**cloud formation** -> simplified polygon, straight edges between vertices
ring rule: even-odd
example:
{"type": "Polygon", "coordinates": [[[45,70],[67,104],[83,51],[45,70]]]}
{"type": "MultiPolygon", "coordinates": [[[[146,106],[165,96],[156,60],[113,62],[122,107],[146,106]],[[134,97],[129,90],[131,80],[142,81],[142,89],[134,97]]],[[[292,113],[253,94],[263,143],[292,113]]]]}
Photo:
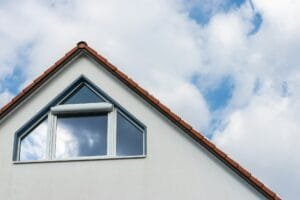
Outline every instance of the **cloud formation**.
{"type": "Polygon", "coordinates": [[[0,34],[1,38],[0,63],[0,101],[2,105],[16,92],[15,88],[20,89],[53,63],[80,40],[85,40],[144,87],[149,90],[193,125],[211,137],[216,144],[223,148],[286,199],[296,199],[299,195],[297,188],[300,183],[299,162],[296,155],[300,150],[296,143],[300,137],[299,119],[300,107],[300,70],[298,53],[300,49],[300,25],[297,20],[299,17],[300,4],[297,0],[283,1],[254,0],[236,3],[228,0],[224,1],[191,0],[187,3],[181,0],[107,1],[88,0],[84,2],[63,0],[44,1],[28,0],[21,4],[11,1],[2,1],[0,8],[0,34]],[[223,106],[217,106],[217,110],[212,110],[206,94],[214,88],[221,88],[225,77],[230,77],[230,95],[223,106]],[[7,81],[13,74],[17,77],[15,81],[7,81]]]}

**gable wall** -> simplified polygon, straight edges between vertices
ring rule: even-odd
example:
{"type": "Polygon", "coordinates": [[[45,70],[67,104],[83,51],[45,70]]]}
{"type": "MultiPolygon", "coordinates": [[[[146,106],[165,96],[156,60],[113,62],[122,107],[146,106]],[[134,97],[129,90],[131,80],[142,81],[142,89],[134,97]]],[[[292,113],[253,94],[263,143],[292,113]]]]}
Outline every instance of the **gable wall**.
{"type": "Polygon", "coordinates": [[[62,199],[80,199],[84,200],[103,199],[128,199],[132,200],[149,199],[241,199],[263,199],[260,195],[230,170],[208,153],[168,120],[135,94],[122,84],[108,72],[85,57],[81,57],[73,63],[71,67],[67,67],[37,93],[3,121],[0,125],[0,199],[14,200],[29,199],[33,200],[43,199],[47,200],[62,199]],[[119,103],[138,119],[147,126],[147,157],[140,159],[128,159],[87,161],[16,164],[12,164],[13,137],[15,132],[56,96],[81,75],[84,75],[119,103]]]}

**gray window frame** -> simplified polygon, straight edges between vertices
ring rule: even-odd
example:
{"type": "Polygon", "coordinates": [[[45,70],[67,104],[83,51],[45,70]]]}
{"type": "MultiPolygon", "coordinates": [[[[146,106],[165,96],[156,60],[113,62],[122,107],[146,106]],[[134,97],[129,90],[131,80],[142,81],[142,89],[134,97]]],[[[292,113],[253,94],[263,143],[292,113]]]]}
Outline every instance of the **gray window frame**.
{"type": "MultiPolygon", "coordinates": [[[[116,122],[115,120],[115,129],[116,127],[115,134],[115,143],[117,143],[117,114],[119,113],[121,115],[137,128],[142,132],[143,136],[143,154],[141,155],[145,156],[146,154],[146,138],[145,129],[141,127],[133,120],[124,113],[122,111],[118,110],[117,110],[115,114],[116,115],[115,118],[116,122]]],[[[132,156],[119,156],[122,157],[134,157],[132,156]]],[[[117,153],[117,149],[116,150],[115,148],[115,153],[117,153]]],[[[115,144],[115,147],[117,148],[117,144],[115,144]]]]}
{"type": "Polygon", "coordinates": [[[124,158],[137,158],[146,156],[146,137],[145,130],[141,127],[133,120],[124,113],[116,108],[112,104],[105,102],[99,103],[73,104],[59,105],[52,107],[48,113],[38,121],[32,125],[32,127],[18,138],[18,152],[17,159],[16,163],[35,162],[67,161],[78,160],[90,160],[124,158]],[[90,113],[107,114],[107,155],[97,156],[82,156],[66,158],[58,159],[60,158],[55,158],[56,146],[57,116],[67,114],[71,116],[78,116],[85,115],[90,113]],[[142,132],[143,136],[143,155],[118,156],[117,153],[117,113],[121,114],[125,118],[133,124],[137,128],[142,132]],[[41,122],[46,118],[48,116],[48,127],[46,149],[46,159],[40,160],[28,160],[24,161],[20,160],[20,152],[21,142],[22,138],[26,136],[41,122]]]}
{"type": "Polygon", "coordinates": [[[69,91],[67,95],[63,94],[63,98],[62,98],[51,107],[46,113],[42,115],[33,123],[28,127],[27,125],[26,131],[24,131],[18,137],[16,133],[16,141],[14,145],[14,148],[16,152],[16,156],[13,160],[13,164],[24,163],[54,162],[65,161],[97,160],[108,159],[115,159],[138,158],[145,158],[146,156],[147,143],[146,140],[146,127],[138,121],[136,122],[137,119],[130,114],[122,107],[107,95],[103,91],[90,83],[82,76],[78,81],[82,78],[85,82],[78,84],[69,91]],[[97,156],[77,157],[58,159],[54,157],[55,151],[55,146],[54,148],[56,129],[57,115],[62,114],[80,115],[88,113],[107,113],[108,117],[107,134],[107,155],[103,156],[97,156]],[[143,134],[143,155],[121,156],[117,156],[116,152],[117,148],[116,146],[117,128],[117,113],[119,113],[123,116],[138,128],[143,134]],[[21,140],[35,128],[35,127],[46,118],[48,118],[48,124],[46,154],[46,159],[38,160],[27,160],[21,161],[20,158],[21,140]],[[82,85],[86,86],[94,92],[101,98],[104,99],[104,102],[94,103],[72,104],[60,104],[82,85]],[[92,88],[96,87],[96,89],[92,88]],[[92,85],[93,87],[89,86],[92,85]],[[98,89],[100,92],[99,94],[98,89]]]}
{"type": "Polygon", "coordinates": [[[50,147],[48,153],[50,160],[61,160],[91,158],[105,158],[110,156],[109,146],[113,144],[110,135],[114,133],[112,133],[112,127],[114,123],[114,120],[112,116],[113,110],[113,105],[104,101],[103,103],[97,103],[75,104],[71,104],[59,105],[52,107],[48,116],[48,124],[49,130],[48,134],[50,139],[49,139],[48,143],[50,143],[50,147]],[[82,156],[66,158],[61,159],[55,158],[56,148],[57,123],[57,119],[59,115],[63,115],[68,114],[68,116],[83,116],[83,117],[87,114],[95,114],[93,113],[102,114],[107,114],[107,155],[97,156],[82,156]]]}
{"type": "MultiPolygon", "coordinates": [[[[46,114],[34,123],[32,125],[30,128],[19,136],[17,142],[17,161],[20,161],[21,146],[21,142],[23,138],[30,134],[32,130],[33,130],[41,123],[46,119],[48,114],[46,114]]],[[[49,141],[48,143],[49,137],[48,139],[49,135],[49,127],[48,125],[47,132],[46,149],[46,159],[40,159],[43,160],[47,160],[48,155],[47,151],[48,153],[48,149],[49,141]]],[[[49,124],[49,120],[47,123],[49,124]]]]}

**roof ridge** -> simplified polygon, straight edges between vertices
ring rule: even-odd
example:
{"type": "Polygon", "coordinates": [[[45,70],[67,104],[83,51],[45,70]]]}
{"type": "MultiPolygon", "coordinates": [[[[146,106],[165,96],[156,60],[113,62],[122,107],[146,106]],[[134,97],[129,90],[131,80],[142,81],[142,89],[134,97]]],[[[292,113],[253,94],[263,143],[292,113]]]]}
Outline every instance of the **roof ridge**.
{"type": "Polygon", "coordinates": [[[194,129],[191,125],[181,118],[167,107],[163,104],[155,97],[139,85],[133,80],[121,71],[114,65],[92,48],[88,46],[87,42],[83,41],[79,41],[76,46],[68,52],[53,65],[46,70],[31,83],[26,87],[17,95],[9,102],[1,108],[0,113],[0,120],[8,113],[19,103],[24,99],[32,92],[37,88],[62,66],[62,64],[71,58],[77,51],[84,50],[93,56],[95,60],[103,64],[104,67],[110,71],[129,87],[132,89],[146,100],[162,113],[169,119],[175,123],[197,142],[199,143],[237,173],[240,176],[250,184],[253,186],[266,197],[273,200],[281,200],[281,198],[274,192],[260,181],[247,170],[240,165],[219,148],[212,142],[202,134],[198,131],[194,129]]]}

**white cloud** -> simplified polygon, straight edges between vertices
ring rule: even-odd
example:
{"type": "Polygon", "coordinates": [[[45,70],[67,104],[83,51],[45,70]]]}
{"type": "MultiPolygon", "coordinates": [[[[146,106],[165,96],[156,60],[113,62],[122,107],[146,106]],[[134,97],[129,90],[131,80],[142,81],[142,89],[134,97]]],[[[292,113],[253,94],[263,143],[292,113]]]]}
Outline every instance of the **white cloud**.
{"type": "Polygon", "coordinates": [[[226,151],[231,153],[233,157],[249,168],[253,173],[266,183],[270,185],[275,191],[279,191],[285,198],[294,199],[299,195],[298,187],[300,184],[300,175],[299,170],[300,162],[298,158],[298,153],[300,149],[298,142],[300,138],[299,131],[299,120],[300,116],[299,111],[300,107],[300,103],[289,97],[283,97],[276,92],[269,92],[253,97],[250,103],[242,109],[232,111],[224,121],[227,125],[225,129],[216,132],[213,139],[220,147],[226,151]]]}
{"type": "MultiPolygon", "coordinates": [[[[82,4],[78,1],[55,1],[51,3],[32,0],[21,5],[13,3],[7,3],[0,8],[1,22],[0,32],[7,35],[6,43],[7,51],[15,54],[22,45],[30,44],[28,56],[29,63],[23,68],[28,80],[21,86],[25,85],[44,70],[69,49],[73,47],[78,40],[86,40],[96,49],[111,60],[118,66],[151,91],[158,93],[161,87],[175,88],[176,82],[187,82],[193,70],[197,69],[201,61],[196,39],[193,35],[197,29],[197,25],[187,17],[187,13],[179,12],[182,6],[174,1],[146,1],[142,2],[138,1],[123,2],[117,1],[104,2],[92,1],[82,4]],[[168,78],[168,82],[163,80],[168,78]]],[[[1,61],[10,60],[17,60],[5,54],[0,56],[1,61]]],[[[191,90],[190,95],[203,99],[197,90],[191,90]]],[[[207,126],[207,124],[193,120],[197,126],[207,126]]],[[[10,68],[5,63],[1,63],[3,69],[10,68]]],[[[177,111],[182,109],[178,106],[172,105],[177,111]]],[[[204,113],[209,114],[204,106],[199,106],[204,109],[204,113]]],[[[210,118],[207,114],[204,118],[210,118]]]]}
{"type": "Polygon", "coordinates": [[[208,109],[208,107],[204,99],[201,94],[194,85],[187,83],[181,82],[177,82],[176,85],[168,86],[170,85],[165,84],[165,87],[161,87],[154,90],[155,94],[161,98],[158,98],[162,101],[172,109],[177,111],[177,114],[182,118],[186,120],[197,129],[207,129],[210,127],[207,127],[211,119],[211,115],[208,109]]]}
{"type": "MultiPolygon", "coordinates": [[[[254,1],[254,6],[261,14],[263,18],[261,29],[254,35],[246,37],[244,25],[251,19],[244,18],[242,13],[244,8],[229,14],[239,19],[239,25],[235,27],[230,22],[230,17],[219,19],[217,15],[215,20],[232,29],[231,40],[225,44],[221,42],[220,51],[214,46],[209,54],[212,58],[221,58],[211,62],[224,66],[220,69],[219,74],[230,74],[236,81],[234,93],[229,106],[225,109],[222,124],[214,134],[214,141],[228,152],[272,188],[287,199],[298,199],[299,194],[298,187],[300,183],[300,174],[298,170],[300,163],[296,155],[300,150],[297,142],[300,138],[299,118],[300,106],[299,101],[300,87],[300,61],[297,53],[300,49],[300,26],[295,23],[295,19],[300,17],[298,13],[300,6],[299,2],[293,1],[254,1]],[[214,52],[221,53],[217,57],[214,52]],[[257,86],[256,91],[253,89],[257,86]]],[[[219,30],[210,24],[207,30],[214,31],[219,30]]]]}

